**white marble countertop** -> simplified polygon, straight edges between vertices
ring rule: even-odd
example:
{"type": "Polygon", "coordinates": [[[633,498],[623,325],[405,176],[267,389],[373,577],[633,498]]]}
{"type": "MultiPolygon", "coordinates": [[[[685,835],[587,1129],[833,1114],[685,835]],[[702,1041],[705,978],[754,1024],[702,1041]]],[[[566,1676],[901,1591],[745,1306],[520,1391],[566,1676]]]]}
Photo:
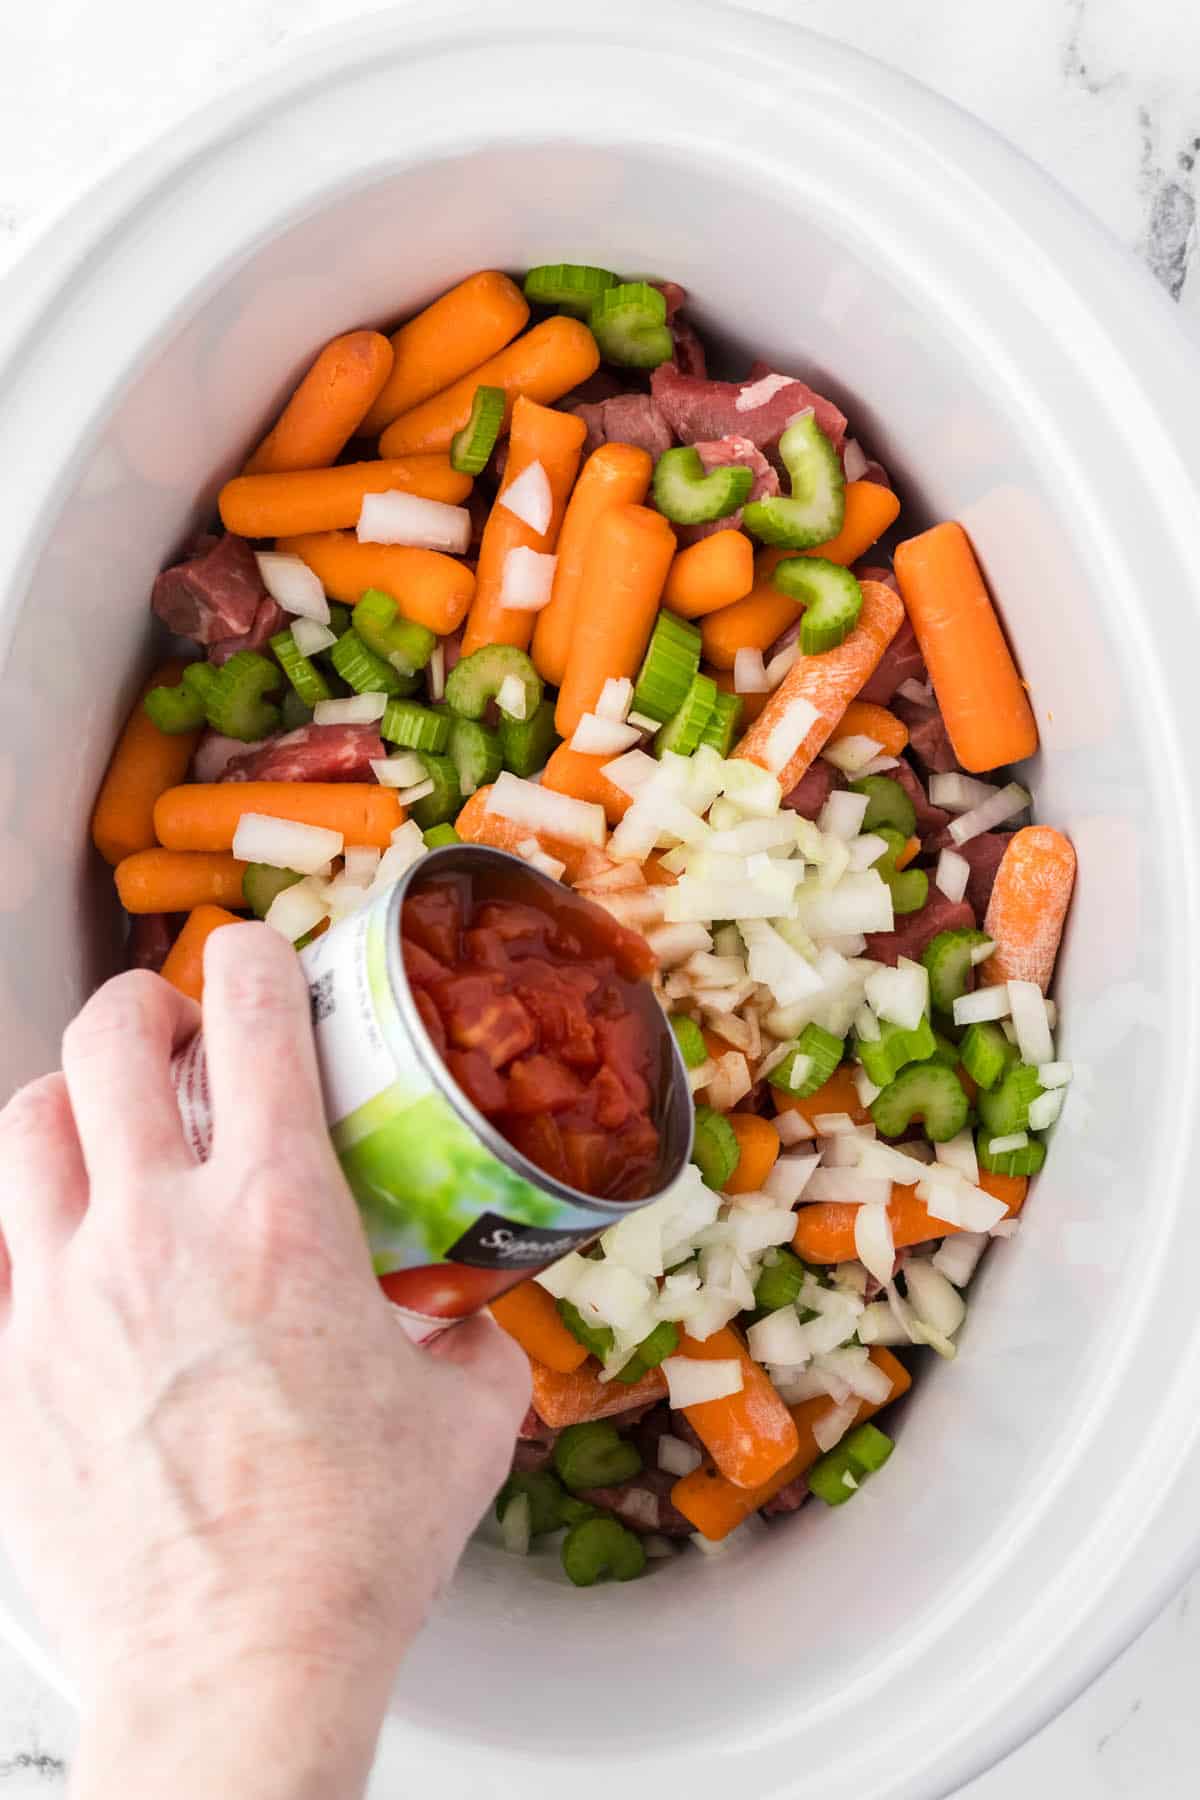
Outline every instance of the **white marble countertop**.
{"type": "MultiPolygon", "coordinates": [[[[1200,155],[1200,9],[1180,0],[1012,0],[1001,8],[942,0],[754,0],[760,10],[795,20],[902,68],[989,122],[1046,167],[1140,256],[1185,310],[1200,324],[1200,267],[1196,223],[1197,160],[1200,155]]],[[[111,158],[125,154],[225,87],[280,59],[308,31],[379,11],[369,0],[212,0],[186,8],[177,0],[40,0],[40,5],[0,7],[0,271],[20,254],[25,234],[111,158]]],[[[1200,1659],[1199,1577],[1102,1678],[1050,1727],[959,1796],[961,1800],[1021,1800],[1061,1793],[1092,1800],[1149,1795],[1169,1800],[1195,1793],[1200,1765],[1200,1711],[1195,1698],[1200,1659]]],[[[64,1705],[0,1645],[0,1800],[33,1800],[65,1786],[75,1724],[64,1705]]]]}

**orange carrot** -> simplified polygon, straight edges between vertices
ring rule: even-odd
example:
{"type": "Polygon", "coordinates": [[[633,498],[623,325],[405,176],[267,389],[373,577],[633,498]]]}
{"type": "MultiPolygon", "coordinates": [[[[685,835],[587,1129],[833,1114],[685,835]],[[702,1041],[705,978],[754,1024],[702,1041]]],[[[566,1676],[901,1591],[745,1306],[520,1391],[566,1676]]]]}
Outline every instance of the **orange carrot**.
{"type": "Polygon", "coordinates": [[[869,481],[856,481],[845,484],[845,514],[842,528],[833,539],[801,553],[848,566],[856,563],[897,518],[900,508],[899,497],[892,491],[869,481]]]}
{"type": "Polygon", "coordinates": [[[870,1118],[869,1111],[862,1105],[854,1079],[854,1068],[848,1063],[842,1063],[820,1088],[806,1097],[793,1096],[778,1088],[770,1088],[776,1112],[797,1111],[811,1124],[816,1116],[842,1113],[849,1115],[856,1125],[867,1123],[870,1118]]]}
{"type": "MultiPolygon", "coordinates": [[[[857,1255],[855,1243],[855,1221],[859,1208],[854,1203],[819,1202],[800,1206],[792,1245],[804,1260],[824,1264],[853,1260],[857,1255]]],[[[888,1209],[896,1249],[957,1233],[959,1228],[938,1219],[918,1196],[915,1187],[893,1184],[888,1209]]]]}
{"type": "Polygon", "coordinates": [[[907,839],[903,847],[897,855],[894,866],[899,872],[909,866],[920,852],[922,847],[920,838],[914,836],[907,839]]]}
{"type": "Polygon", "coordinates": [[[558,539],[556,568],[550,603],[536,615],[531,652],[536,667],[545,680],[559,687],[565,672],[579,590],[583,580],[592,533],[598,517],[613,506],[643,502],[653,473],[653,460],[645,450],[627,444],[613,443],[600,446],[585,462],[566,509],[558,539]]]}
{"type": "Polygon", "coordinates": [[[526,1352],[530,1358],[561,1374],[569,1374],[585,1362],[589,1353],[564,1325],[551,1295],[532,1278],[509,1290],[490,1303],[490,1311],[497,1322],[526,1352]]]}
{"type": "Polygon", "coordinates": [[[781,1141],[771,1121],[752,1113],[734,1112],[726,1116],[738,1142],[739,1160],[733,1175],[725,1184],[725,1191],[730,1194],[759,1192],[780,1154],[781,1141]]]}
{"type": "Polygon", "coordinates": [[[983,983],[992,985],[1012,979],[1034,982],[1045,992],[1049,987],[1074,883],[1077,856],[1069,840],[1054,828],[1033,825],[1014,833],[1001,860],[986,913],[985,930],[997,947],[979,968],[983,983]]]}
{"type": "Polygon", "coordinates": [[[755,580],[754,545],[742,531],[731,529],[712,533],[677,553],[663,591],[663,604],[678,616],[689,619],[705,616],[743,599],[752,590],[755,580]]]}
{"type": "Polygon", "coordinates": [[[832,743],[851,736],[862,735],[880,744],[883,753],[898,757],[910,741],[908,728],[898,717],[883,706],[859,700],[852,700],[827,740],[832,743]]]}
{"type": "Polygon", "coordinates": [[[493,787],[489,784],[478,789],[467,801],[455,820],[455,828],[463,841],[479,843],[520,855],[522,845],[534,838],[545,853],[565,864],[566,879],[571,883],[575,880],[588,853],[588,847],[553,836],[545,832],[535,832],[528,827],[487,810],[487,803],[493,787]]]}
{"type": "Polygon", "coordinates": [[[733,670],[737,650],[744,648],[766,650],[799,616],[802,609],[796,600],[780,592],[772,580],[774,568],[790,554],[771,547],[760,552],[755,560],[755,580],[750,592],[743,598],[703,618],[700,626],[704,659],[720,670],[733,670]]]}
{"type": "Polygon", "coordinates": [[[802,657],[794,664],[754,725],[747,731],[733,753],[735,757],[750,760],[777,776],[785,794],[800,780],[858,692],[873,673],[904,618],[904,607],[898,596],[884,584],[864,580],[862,609],[856,626],[842,644],[822,654],[802,657]],[[797,742],[788,716],[798,702],[814,709],[817,716],[797,742]]]}
{"type": "Polygon", "coordinates": [[[667,1384],[660,1368],[652,1368],[638,1382],[627,1385],[617,1381],[601,1382],[599,1365],[590,1361],[567,1373],[558,1372],[531,1358],[532,1392],[534,1410],[547,1425],[560,1429],[572,1424],[597,1419],[655,1402],[666,1396],[667,1384]]]}
{"type": "Polygon", "coordinates": [[[242,473],[252,475],[324,468],[333,464],[348,440],[356,433],[391,373],[394,353],[386,338],[374,330],[356,330],[338,337],[325,346],[293,393],[274,427],[248,460],[242,473]]]}
{"type": "Polygon", "coordinates": [[[586,571],[579,592],[566,669],[557,702],[555,722],[560,736],[569,740],[584,713],[594,707],[607,678],[636,677],[651,634],[663,587],[675,548],[674,534],[663,516],[640,505],[622,505],[606,510],[597,521],[591,537],[586,571]]]}
{"type": "Polygon", "coordinates": [[[519,289],[506,275],[492,269],[473,273],[402,326],[390,338],[395,360],[390,376],[362,422],[364,435],[377,435],[396,417],[435,395],[502,349],[526,324],[530,310],[519,289]]]}
{"type": "MultiPolygon", "coordinates": [[[[743,703],[739,721],[739,728],[742,732],[759,717],[770,696],[767,692],[745,694],[740,696],[743,703]]],[[[732,670],[720,670],[711,665],[703,664],[701,671],[714,681],[721,692],[736,693],[732,670]]]]}
{"type": "Polygon", "coordinates": [[[398,491],[449,504],[460,504],[471,494],[472,478],[453,470],[446,455],[434,455],[349,464],[287,473],[242,475],[226,483],[217,498],[221,519],[227,530],[250,538],[285,537],[357,526],[364,495],[398,491]]]}
{"type": "Polygon", "coordinates": [[[474,574],[464,564],[439,552],[405,546],[360,543],[351,532],[329,532],[279,538],[276,548],[297,555],[315,572],[330,597],[353,606],[368,588],[378,588],[395,597],[401,614],[442,636],[457,629],[468,611],[474,589],[474,574]]]}
{"type": "Polygon", "coordinates": [[[115,866],[132,853],[154,846],[153,808],[160,794],[184,780],[200,731],[169,735],[161,732],[144,712],[144,694],[157,685],[177,686],[186,664],[183,660],[171,660],[158,668],[141,691],[114,749],[96,801],[92,819],[92,840],[106,861],[115,866]]]}
{"type": "Polygon", "coordinates": [[[277,781],[249,781],[177,786],[164,793],[154,807],[154,823],[159,842],[167,849],[178,851],[230,851],[239,821],[246,814],[262,814],[341,832],[347,846],[388,848],[391,834],[407,817],[394,790],[367,783],[316,783],[277,781]]]}
{"type": "Polygon", "coordinates": [[[202,1000],[204,946],[214,930],[224,926],[241,922],[235,915],[216,905],[200,905],[191,912],[162,966],[161,975],[182,993],[197,1001],[202,1000]]]}
{"type": "Polygon", "coordinates": [[[543,772],[542,785],[549,790],[603,806],[608,824],[613,827],[622,817],[631,804],[631,798],[601,772],[612,759],[609,755],[590,755],[575,751],[564,743],[554,751],[543,772]]]}
{"type": "MultiPolygon", "coordinates": [[[[677,1481],[672,1490],[672,1503],[706,1538],[721,1540],[791,1482],[806,1473],[822,1454],[814,1435],[815,1424],[831,1410],[832,1401],[822,1396],[802,1402],[788,1409],[797,1434],[798,1447],[793,1457],[768,1480],[756,1488],[736,1486],[708,1464],[677,1481]]],[[[893,1386],[886,1402],[862,1402],[855,1417],[855,1425],[865,1422],[911,1388],[911,1375],[887,1348],[878,1345],[870,1350],[870,1360],[890,1377],[893,1386]]]]}
{"type": "Polygon", "coordinates": [[[967,771],[982,772],[1025,759],[1038,748],[1038,733],[1031,707],[966,533],[958,522],[946,522],[896,546],[894,569],[957,759],[967,771]]]}
{"type": "Polygon", "coordinates": [[[740,1336],[730,1327],[724,1327],[700,1342],[682,1333],[678,1354],[691,1359],[706,1360],[737,1359],[742,1365],[743,1387],[738,1393],[683,1408],[686,1419],[699,1436],[722,1475],[740,1488],[753,1488],[768,1480],[798,1452],[797,1429],[765,1370],[750,1357],[740,1336]]]}
{"type": "Polygon", "coordinates": [[[979,1187],[1006,1206],[1010,1217],[1019,1215],[1027,1196],[1029,1178],[1025,1176],[1006,1176],[980,1170],[978,1180],[979,1187]]]}
{"type": "Polygon", "coordinates": [[[126,911],[132,914],[189,911],[204,904],[236,909],[246,906],[241,883],[246,864],[225,853],[190,853],[151,847],[123,859],[114,872],[118,895],[126,911]]]}
{"type": "Polygon", "coordinates": [[[493,642],[528,648],[534,627],[535,613],[504,607],[500,598],[509,551],[520,547],[542,553],[554,553],[587,431],[583,420],[572,414],[552,410],[520,394],[513,407],[508,456],[501,488],[488,517],[479,546],[475,592],[461,648],[464,656],[493,642]],[[503,503],[506,492],[532,464],[539,462],[549,482],[552,510],[547,530],[540,534],[503,503]]]}
{"type": "Polygon", "coordinates": [[[467,423],[477,386],[486,385],[504,388],[507,402],[501,430],[507,428],[513,404],[519,393],[545,405],[556,401],[594,373],[600,358],[595,340],[582,322],[559,314],[544,321],[450,385],[403,413],[383,432],[379,446],[382,457],[448,450],[452,436],[467,423]]]}

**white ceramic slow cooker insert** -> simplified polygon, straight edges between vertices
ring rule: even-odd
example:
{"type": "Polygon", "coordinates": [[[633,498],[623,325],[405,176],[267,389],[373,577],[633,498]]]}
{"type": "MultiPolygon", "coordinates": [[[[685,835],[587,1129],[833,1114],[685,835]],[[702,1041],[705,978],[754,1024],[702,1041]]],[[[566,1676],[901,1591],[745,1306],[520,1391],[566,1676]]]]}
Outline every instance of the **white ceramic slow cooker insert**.
{"type": "MultiPolygon", "coordinates": [[[[480,1542],[410,1660],[383,1741],[374,1794],[430,1789],[446,1799],[693,1795],[931,1798],[964,1780],[1044,1721],[1128,1641],[1190,1567],[1200,1508],[1200,1327],[1196,1326],[1197,992],[1189,953],[1199,912],[1194,739],[1200,631],[1192,538],[1200,495],[1192,473],[1200,365],[1165,298],[1046,178],[976,123],[906,80],[830,43],[750,16],[689,4],[578,9],[522,0],[499,9],[445,7],[327,36],[285,68],[192,120],[58,218],[0,293],[0,450],[8,499],[0,562],[0,1093],[56,1063],[61,1026],[118,957],[117,907],[86,836],[95,784],[152,648],[148,588],[323,340],[412,311],[474,268],[579,259],[683,282],[699,327],[828,391],[897,480],[909,526],[958,516],[971,532],[1031,685],[1044,747],[1032,768],[1039,817],[1074,837],[1081,873],[1060,980],[1061,1052],[1082,1070],[1017,1239],[996,1248],[976,1286],[956,1365],[923,1368],[886,1475],[836,1515],[815,1507],[724,1558],[682,1557],[641,1583],[577,1593],[546,1557],[523,1564],[480,1542]]],[[[39,1654],[14,1580],[4,1579],[5,1630],[39,1654]]]]}

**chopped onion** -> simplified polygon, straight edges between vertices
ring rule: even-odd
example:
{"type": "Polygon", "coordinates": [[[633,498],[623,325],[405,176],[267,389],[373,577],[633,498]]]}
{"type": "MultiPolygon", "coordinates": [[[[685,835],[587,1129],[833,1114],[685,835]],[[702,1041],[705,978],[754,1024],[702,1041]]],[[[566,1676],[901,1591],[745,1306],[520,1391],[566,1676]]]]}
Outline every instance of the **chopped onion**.
{"type": "Polygon", "coordinates": [[[717,1110],[723,1112],[731,1110],[751,1090],[753,1083],[745,1055],[738,1051],[730,1051],[717,1060],[717,1074],[708,1085],[709,1104],[717,1110]]]}
{"type": "Polygon", "coordinates": [[[536,1273],[533,1279],[555,1298],[567,1298],[578,1276],[586,1271],[588,1261],[578,1251],[571,1251],[554,1263],[536,1273]]]}
{"type": "Polygon", "coordinates": [[[570,742],[571,750],[584,754],[615,757],[637,743],[640,735],[637,728],[627,723],[586,712],[581,716],[570,742]]]}
{"type": "Polygon", "coordinates": [[[886,840],[873,832],[855,837],[849,844],[849,869],[854,872],[861,872],[873,866],[888,848],[886,840]]]}
{"type": "Polygon", "coordinates": [[[921,1179],[925,1172],[925,1164],[916,1158],[915,1151],[926,1146],[908,1144],[902,1150],[881,1141],[863,1142],[859,1151],[858,1167],[860,1174],[883,1178],[901,1185],[912,1185],[921,1179]]]}
{"type": "Polygon", "coordinates": [[[529,1553],[532,1531],[532,1508],[529,1494],[523,1492],[514,1495],[506,1505],[500,1521],[500,1528],[504,1549],[511,1554],[523,1556],[529,1553]]]}
{"type": "Polygon", "coordinates": [[[855,439],[847,439],[843,446],[843,467],[846,481],[860,481],[866,475],[869,465],[868,460],[862,448],[855,439]]]}
{"type": "Polygon", "coordinates": [[[709,1084],[718,1074],[716,1059],[708,1058],[704,1063],[688,1070],[688,1078],[690,1091],[694,1094],[709,1084]]]}
{"type": "Polygon", "coordinates": [[[677,1477],[686,1476],[699,1467],[703,1459],[700,1451],[693,1445],[669,1433],[664,1433],[659,1437],[657,1445],[657,1464],[660,1469],[677,1477]]]}
{"type": "Polygon", "coordinates": [[[1030,1103],[1028,1114],[1029,1126],[1036,1131],[1046,1129],[1057,1120],[1061,1112],[1065,1095],[1065,1089],[1059,1088],[1048,1090],[1030,1103]]]}
{"type": "Polygon", "coordinates": [[[682,962],[697,951],[711,948],[711,936],[706,927],[698,923],[688,922],[665,925],[647,934],[647,942],[660,964],[665,967],[671,967],[682,962]]]}
{"type": "Polygon", "coordinates": [[[434,647],[425,671],[429,697],[435,703],[440,701],[444,694],[446,673],[445,668],[445,644],[440,640],[434,647]]]}
{"type": "Polygon", "coordinates": [[[519,676],[512,674],[504,676],[496,695],[496,703],[501,712],[518,721],[524,721],[527,713],[527,700],[525,687],[519,676]]]}
{"type": "Polygon", "coordinates": [[[868,796],[851,793],[847,790],[835,790],[827,798],[818,820],[819,829],[847,843],[859,835],[869,802],[868,796]]]}
{"type": "Polygon", "coordinates": [[[904,1273],[908,1298],[920,1322],[947,1339],[952,1338],[961,1325],[966,1314],[966,1306],[954,1286],[925,1259],[915,1258],[905,1264],[904,1273]]]}
{"type": "Polygon", "coordinates": [[[435,785],[434,780],[430,777],[426,777],[417,783],[409,787],[397,790],[397,797],[401,803],[406,806],[414,805],[434,791],[435,785]]]}
{"type": "Polygon", "coordinates": [[[932,687],[929,683],[922,683],[913,678],[909,678],[900,684],[897,693],[902,697],[918,705],[931,706],[935,703],[932,687]]]}
{"type": "Polygon", "coordinates": [[[818,972],[765,920],[747,919],[745,925],[749,975],[769,989],[775,1002],[784,1006],[794,1004],[809,996],[821,993],[824,985],[818,972]]]}
{"type": "Polygon", "coordinates": [[[327,626],[330,618],[329,607],[323,586],[315,574],[299,556],[273,551],[254,553],[263,584],[270,595],[285,612],[307,618],[327,626]]]}
{"type": "Polygon", "coordinates": [[[1010,1239],[1017,1234],[1019,1227],[1019,1220],[1012,1218],[1005,1218],[992,1227],[988,1235],[993,1239],[1010,1239]]]}
{"type": "Polygon", "coordinates": [[[882,752],[882,744],[864,734],[850,734],[825,745],[821,752],[823,759],[851,777],[857,776],[861,769],[882,752]]]}
{"type": "Polygon", "coordinates": [[[256,813],[246,813],[240,818],[233,838],[232,853],[239,861],[264,863],[273,867],[295,870],[303,874],[314,874],[342,852],[344,840],[341,832],[256,813]]]}
{"type": "Polygon", "coordinates": [[[527,465],[499,494],[497,503],[514,514],[539,536],[545,536],[551,522],[553,507],[551,487],[544,467],[539,459],[527,465]]]}
{"type": "Polygon", "coordinates": [[[860,1402],[857,1397],[853,1397],[820,1416],[811,1426],[813,1438],[823,1453],[835,1448],[857,1417],[860,1402]]]}
{"type": "Polygon", "coordinates": [[[765,672],[769,690],[773,692],[777,688],[799,659],[801,653],[799,641],[794,641],[777,652],[766,666],[765,672]]]}
{"type": "Polygon", "coordinates": [[[852,1393],[874,1405],[881,1405],[890,1398],[892,1390],[891,1377],[870,1360],[868,1351],[864,1345],[854,1344],[825,1353],[819,1360],[821,1370],[837,1380],[846,1392],[840,1399],[852,1393]]]}
{"type": "Polygon", "coordinates": [[[892,1183],[888,1179],[862,1175],[857,1169],[819,1168],[813,1173],[802,1195],[805,1202],[832,1202],[856,1204],[888,1203],[892,1183]]]}
{"type": "Polygon", "coordinates": [[[868,1305],[858,1320],[857,1335],[864,1345],[902,1345],[911,1342],[909,1334],[896,1319],[891,1308],[886,1301],[877,1301],[868,1305]]]}
{"type": "Polygon", "coordinates": [[[953,1006],[953,1017],[955,1025],[968,1025],[972,1023],[1007,1019],[1011,1011],[1007,983],[1000,983],[992,986],[980,988],[955,1000],[953,1006]]]}
{"type": "Polygon", "coordinates": [[[1069,1061],[1044,1062],[1037,1070],[1039,1082],[1044,1089],[1060,1088],[1069,1084],[1073,1076],[1073,1067],[1069,1061]]]}
{"type": "Polygon", "coordinates": [[[948,828],[951,838],[959,845],[987,831],[1024,811],[1030,804],[1030,794],[1017,783],[1010,783],[996,795],[969,811],[952,820],[948,828]]]}
{"type": "Polygon", "coordinates": [[[856,1091],[860,1104],[865,1108],[869,1108],[882,1089],[870,1079],[865,1068],[858,1066],[855,1071],[853,1078],[856,1091]]]}
{"type": "Polygon", "coordinates": [[[807,1358],[806,1342],[802,1326],[794,1306],[787,1305],[779,1308],[748,1328],[747,1343],[751,1355],[757,1362],[790,1365],[802,1364],[807,1358]]]}
{"type": "Polygon", "coordinates": [[[305,656],[313,657],[337,642],[336,634],[327,626],[310,617],[298,616],[291,627],[291,635],[298,651],[305,656]]]}
{"type": "Polygon", "coordinates": [[[498,777],[488,795],[486,810],[536,832],[541,831],[571,843],[590,844],[603,848],[606,832],[604,809],[600,805],[559,794],[503,771],[498,777]]]}
{"type": "Polygon", "coordinates": [[[763,1182],[763,1192],[784,1206],[791,1207],[799,1200],[821,1160],[818,1154],[793,1156],[781,1155],[763,1182]]]}
{"type": "Polygon", "coordinates": [[[556,555],[536,551],[524,546],[514,546],[508,550],[503,565],[499,598],[501,605],[514,610],[533,613],[541,610],[550,603],[557,562],[556,555]]]}
{"type": "Polygon", "coordinates": [[[989,1241],[986,1233],[972,1233],[962,1232],[955,1236],[946,1238],[931,1259],[931,1266],[957,1288],[963,1288],[968,1284],[989,1241]]]}
{"type": "Polygon", "coordinates": [[[762,650],[744,646],[736,651],[733,674],[734,691],[739,694],[765,693],[770,691],[770,685],[765,668],[762,650]]]}
{"type": "Polygon", "coordinates": [[[855,1014],[853,1022],[855,1032],[859,1040],[867,1042],[880,1042],[881,1034],[878,1022],[870,1008],[864,1003],[855,1014]]]}
{"type": "MultiPolygon", "coordinates": [[[[849,1113],[843,1112],[827,1112],[813,1115],[813,1122],[819,1135],[830,1137],[857,1135],[859,1129],[849,1113]]],[[[870,1131],[873,1136],[873,1126],[870,1131]]]]}
{"type": "Polygon", "coordinates": [[[1026,1148],[1029,1142],[1027,1131],[1022,1130],[992,1138],[989,1142],[989,1154],[995,1157],[1026,1148]]]}
{"type": "Polygon", "coordinates": [[[917,1183],[917,1195],[924,1200],[932,1216],[946,1224],[970,1231],[988,1231],[1007,1213],[1005,1204],[983,1190],[966,1182],[958,1173],[942,1165],[932,1165],[917,1183]]]}
{"type": "Polygon", "coordinates": [[[317,726],[372,723],[382,718],[388,703],[386,694],[379,692],[367,692],[346,697],[319,701],[314,708],[313,721],[317,726]]]}
{"type": "Polygon", "coordinates": [[[895,1244],[886,1202],[873,1202],[859,1207],[855,1215],[854,1227],[855,1247],[858,1256],[872,1276],[883,1285],[892,1278],[895,1261],[895,1244]]]}
{"type": "Polygon", "coordinates": [[[979,1171],[973,1135],[969,1128],[964,1128],[954,1138],[934,1145],[935,1161],[957,1171],[973,1186],[978,1184],[979,1171]]]}
{"type": "Polygon", "coordinates": [[[384,852],[371,890],[372,894],[381,892],[396,881],[416,862],[427,853],[420,829],[411,819],[392,834],[392,840],[388,849],[384,852]]]}
{"type": "Polygon", "coordinates": [[[781,716],[770,731],[761,750],[764,766],[769,773],[778,776],[788,765],[820,716],[814,706],[802,696],[796,696],[786,705],[781,716]]]}
{"type": "Polygon", "coordinates": [[[328,909],[324,898],[315,881],[309,879],[291,885],[276,895],[265,916],[265,922],[289,942],[295,943],[328,917],[328,909]]]}
{"type": "Polygon", "coordinates": [[[632,749],[608,763],[600,770],[603,776],[631,798],[635,797],[657,774],[660,766],[654,757],[639,749],[632,749]]]}
{"type": "MultiPolygon", "coordinates": [[[[802,1113],[794,1110],[789,1110],[778,1115],[771,1121],[783,1146],[788,1147],[798,1143],[812,1140],[815,1134],[812,1127],[802,1113]]],[[[790,1047],[784,1045],[783,1050],[786,1055],[790,1047]]]]}
{"type": "Polygon", "coordinates": [[[672,1355],[664,1360],[661,1367],[668,1384],[668,1403],[672,1410],[683,1410],[689,1406],[727,1397],[743,1390],[742,1362],[736,1358],[705,1360],[672,1355]]]}
{"type": "Polygon", "coordinates": [[[350,846],[344,850],[344,872],[349,880],[367,885],[373,880],[378,870],[382,854],[378,848],[366,846],[350,846]]]}
{"type": "Polygon", "coordinates": [[[780,813],[776,818],[756,818],[741,820],[735,824],[713,832],[706,847],[714,854],[749,855],[793,846],[797,843],[798,814],[780,813]]]}
{"type": "Polygon", "coordinates": [[[941,851],[935,873],[935,885],[946,898],[956,904],[962,901],[965,895],[971,871],[968,861],[952,849],[946,848],[941,851]]]}
{"type": "Polygon", "coordinates": [[[928,780],[930,803],[945,810],[958,813],[965,812],[986,802],[1000,792],[995,785],[977,780],[959,772],[933,773],[928,780]]]}
{"type": "Polygon", "coordinates": [[[856,772],[859,779],[869,776],[886,772],[898,766],[899,758],[885,754],[881,754],[876,756],[856,772]]]}
{"type": "Polygon", "coordinates": [[[394,756],[373,760],[370,765],[380,785],[392,788],[400,788],[412,786],[425,777],[424,763],[416,752],[403,752],[394,756]]]}
{"type": "Polygon", "coordinates": [[[1054,1054],[1054,1046],[1047,1016],[1045,999],[1037,983],[1009,978],[1007,985],[1012,1020],[1022,1062],[1034,1066],[1051,1062],[1054,1054]]]}
{"type": "Polygon", "coordinates": [[[520,852],[530,867],[556,881],[561,881],[566,871],[566,864],[544,852],[536,840],[529,840],[521,848],[520,852]]]}
{"type": "Polygon", "coordinates": [[[630,710],[627,716],[627,722],[637,727],[639,734],[654,736],[660,728],[660,721],[640,712],[630,710]]]}
{"type": "Polygon", "coordinates": [[[468,509],[395,490],[363,496],[357,527],[357,541],[400,545],[456,554],[464,554],[470,545],[472,526],[468,509]]]}
{"type": "Polygon", "coordinates": [[[572,1287],[571,1298],[589,1324],[606,1325],[622,1330],[639,1326],[654,1284],[617,1263],[606,1259],[588,1261],[586,1270],[579,1274],[572,1287]]]}
{"type": "Polygon", "coordinates": [[[616,678],[607,677],[595,706],[595,714],[601,718],[623,723],[628,717],[633,695],[633,682],[627,677],[616,678]]]}
{"type": "Polygon", "coordinates": [[[906,1031],[919,1029],[929,1001],[929,976],[923,965],[902,957],[895,968],[881,966],[866,978],[865,989],[867,1001],[878,1018],[896,1024],[906,1031]]]}

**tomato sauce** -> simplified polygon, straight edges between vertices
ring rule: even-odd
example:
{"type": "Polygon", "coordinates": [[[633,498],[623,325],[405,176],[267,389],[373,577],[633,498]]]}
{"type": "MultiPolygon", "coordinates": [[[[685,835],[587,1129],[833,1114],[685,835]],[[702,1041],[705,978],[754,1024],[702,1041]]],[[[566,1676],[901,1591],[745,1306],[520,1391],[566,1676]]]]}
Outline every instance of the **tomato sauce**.
{"type": "Polygon", "coordinates": [[[655,971],[654,957],[645,942],[598,907],[555,906],[552,893],[533,905],[528,882],[492,870],[486,874],[438,873],[414,884],[402,907],[401,940],[405,969],[425,1031],[458,1087],[509,1144],[556,1181],[597,1199],[634,1201],[655,1191],[659,1180],[660,1135],[654,1104],[669,1086],[658,1005],[646,979],[655,971]]]}

